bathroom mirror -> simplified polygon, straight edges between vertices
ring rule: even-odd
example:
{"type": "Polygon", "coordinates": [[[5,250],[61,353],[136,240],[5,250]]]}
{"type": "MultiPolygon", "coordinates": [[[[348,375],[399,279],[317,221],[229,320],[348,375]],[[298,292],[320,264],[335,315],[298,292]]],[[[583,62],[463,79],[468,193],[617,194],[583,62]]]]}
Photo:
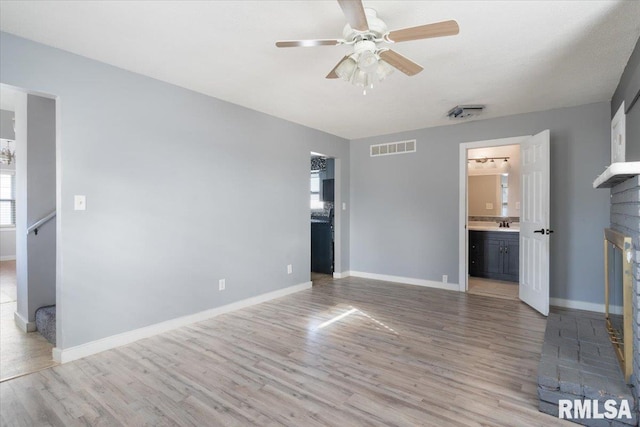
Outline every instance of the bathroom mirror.
{"type": "Polygon", "coordinates": [[[497,174],[493,175],[474,175],[468,177],[468,216],[489,216],[502,217],[511,216],[509,210],[509,183],[508,174],[497,174]]]}

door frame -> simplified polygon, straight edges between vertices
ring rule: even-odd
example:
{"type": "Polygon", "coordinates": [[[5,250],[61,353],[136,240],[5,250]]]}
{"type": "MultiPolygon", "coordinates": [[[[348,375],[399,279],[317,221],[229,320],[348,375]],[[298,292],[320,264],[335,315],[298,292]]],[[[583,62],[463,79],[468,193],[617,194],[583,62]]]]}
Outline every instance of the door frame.
{"type": "Polygon", "coordinates": [[[467,149],[485,148],[509,145],[519,145],[533,135],[524,135],[522,136],[460,143],[459,150],[459,264],[459,292],[466,292],[468,289],[468,231],[466,227],[468,215],[468,193],[467,182],[468,172],[467,149]]]}

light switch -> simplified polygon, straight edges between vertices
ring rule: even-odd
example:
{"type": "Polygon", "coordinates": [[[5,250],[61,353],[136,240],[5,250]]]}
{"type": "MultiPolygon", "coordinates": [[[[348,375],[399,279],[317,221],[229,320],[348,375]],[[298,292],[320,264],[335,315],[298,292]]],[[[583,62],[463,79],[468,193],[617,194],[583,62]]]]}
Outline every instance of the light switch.
{"type": "Polygon", "coordinates": [[[86,210],[86,196],[84,195],[75,195],[74,198],[74,210],[78,211],[82,211],[86,210]]]}
{"type": "Polygon", "coordinates": [[[515,205],[516,210],[520,210],[520,202],[516,202],[515,205]]]}
{"type": "Polygon", "coordinates": [[[493,209],[493,203],[488,202],[490,203],[486,203],[485,209],[489,210],[493,209]]]}
{"type": "Polygon", "coordinates": [[[344,201],[342,204],[342,210],[346,210],[346,204],[344,201]]]}

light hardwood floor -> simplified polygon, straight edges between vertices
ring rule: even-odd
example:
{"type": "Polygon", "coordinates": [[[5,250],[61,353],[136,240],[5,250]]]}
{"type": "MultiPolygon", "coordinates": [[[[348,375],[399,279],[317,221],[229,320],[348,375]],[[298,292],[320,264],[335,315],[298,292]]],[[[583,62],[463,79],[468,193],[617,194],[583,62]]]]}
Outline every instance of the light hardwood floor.
{"type": "Polygon", "coordinates": [[[518,283],[501,281],[481,278],[477,277],[468,277],[468,292],[472,294],[515,300],[519,300],[519,287],[518,283]]]}
{"type": "Polygon", "coordinates": [[[0,295],[2,299],[0,305],[0,381],[33,372],[56,365],[52,358],[52,352],[53,346],[38,332],[23,333],[16,325],[14,319],[14,314],[16,310],[16,286],[15,261],[1,261],[0,266],[0,295]]]}
{"type": "Polygon", "coordinates": [[[1,421],[3,425],[127,425],[180,425],[211,426],[253,425],[328,426],[452,425],[533,426],[573,425],[537,411],[536,376],[546,319],[519,302],[455,292],[353,278],[337,280],[276,300],[240,310],[112,350],[0,384],[1,421]]]}

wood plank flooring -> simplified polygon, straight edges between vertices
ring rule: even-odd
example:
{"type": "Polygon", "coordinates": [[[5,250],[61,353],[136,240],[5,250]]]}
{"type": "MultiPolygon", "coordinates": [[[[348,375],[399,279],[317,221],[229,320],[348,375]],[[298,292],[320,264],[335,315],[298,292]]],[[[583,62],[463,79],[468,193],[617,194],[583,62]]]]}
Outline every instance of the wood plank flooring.
{"type": "Polygon", "coordinates": [[[468,291],[470,294],[487,296],[515,300],[519,300],[519,286],[517,283],[494,280],[470,276],[468,279],[468,291]]]}
{"type": "Polygon", "coordinates": [[[0,308],[0,382],[11,378],[33,372],[56,365],[52,358],[52,352],[53,346],[38,332],[25,333],[16,326],[14,319],[14,314],[16,310],[16,278],[15,261],[1,261],[0,266],[0,295],[1,299],[0,308]]]}
{"type": "Polygon", "coordinates": [[[363,279],[349,278],[325,281],[311,289],[185,327],[112,350],[0,384],[0,422],[7,426],[141,425],[302,426],[454,426],[538,426],[573,425],[537,411],[536,374],[546,320],[525,305],[514,301],[363,279]]]}

